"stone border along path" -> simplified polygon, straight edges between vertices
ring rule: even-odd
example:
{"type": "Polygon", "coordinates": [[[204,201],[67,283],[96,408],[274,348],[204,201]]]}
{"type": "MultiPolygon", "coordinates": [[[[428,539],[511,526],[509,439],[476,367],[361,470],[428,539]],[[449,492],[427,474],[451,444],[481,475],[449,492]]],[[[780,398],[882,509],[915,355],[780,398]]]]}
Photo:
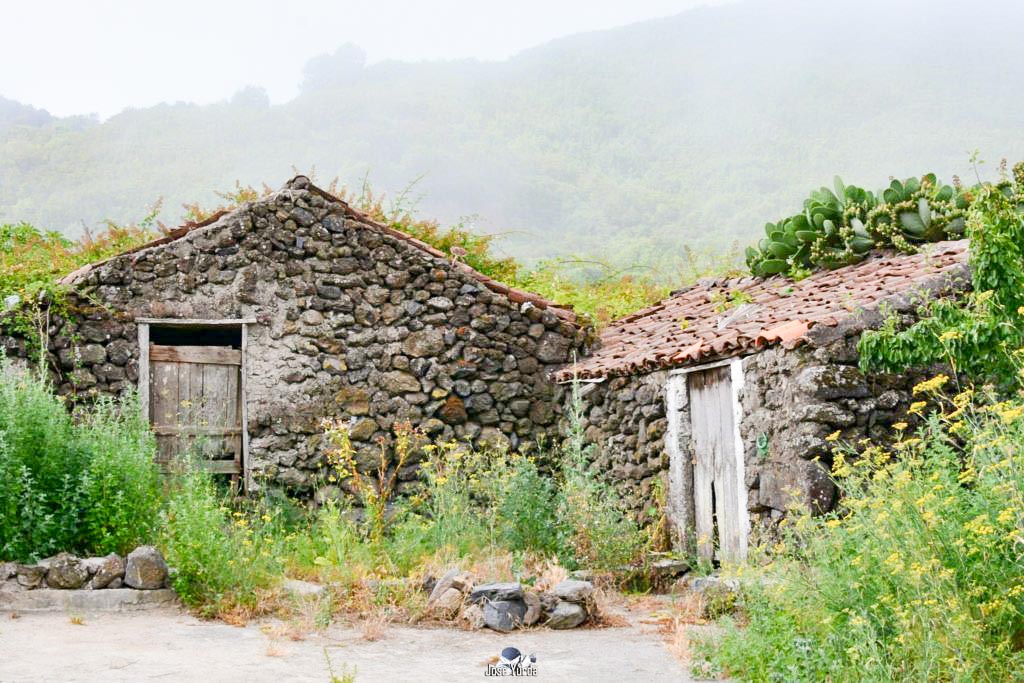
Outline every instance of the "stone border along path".
{"type": "Polygon", "coordinates": [[[12,592],[0,590],[0,610],[14,612],[50,611],[63,612],[76,611],[132,611],[164,607],[176,601],[177,597],[172,589],[138,590],[126,588],[99,590],[76,590],[38,589],[30,591],[12,592]]]}
{"type": "Polygon", "coordinates": [[[473,632],[453,629],[390,626],[379,641],[364,641],[359,628],[334,626],[298,641],[272,635],[280,622],[269,621],[240,628],[217,621],[202,621],[175,609],[166,608],[144,612],[90,614],[26,613],[12,619],[10,613],[0,613],[0,681],[134,681],[149,680],[214,682],[219,681],[331,681],[326,657],[330,658],[336,677],[354,668],[358,683],[409,681],[425,682],[483,681],[485,668],[506,646],[537,655],[537,676],[531,680],[556,681],[678,683],[692,680],[678,660],[669,653],[656,629],[635,622],[626,627],[556,631],[539,629],[500,634],[486,630],[473,632]]]}

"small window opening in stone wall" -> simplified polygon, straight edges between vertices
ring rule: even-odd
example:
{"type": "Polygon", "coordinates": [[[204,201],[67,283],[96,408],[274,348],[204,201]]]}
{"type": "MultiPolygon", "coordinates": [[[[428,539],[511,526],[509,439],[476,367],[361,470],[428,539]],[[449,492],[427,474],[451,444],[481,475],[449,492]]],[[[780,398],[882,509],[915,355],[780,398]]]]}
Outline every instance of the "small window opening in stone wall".
{"type": "Polygon", "coordinates": [[[200,328],[151,325],[150,330],[150,343],[167,346],[220,346],[241,349],[242,341],[241,326],[223,326],[200,328]]]}

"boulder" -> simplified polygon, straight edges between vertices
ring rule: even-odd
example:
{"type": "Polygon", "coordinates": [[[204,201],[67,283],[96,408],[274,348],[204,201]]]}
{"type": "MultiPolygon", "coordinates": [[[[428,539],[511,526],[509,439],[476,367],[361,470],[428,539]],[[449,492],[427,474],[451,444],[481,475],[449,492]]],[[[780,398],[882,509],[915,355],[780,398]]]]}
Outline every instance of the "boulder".
{"type": "Polygon", "coordinates": [[[523,618],[523,622],[525,626],[532,626],[538,622],[542,613],[542,608],[540,598],[537,593],[530,591],[525,591],[523,597],[523,601],[527,608],[523,618]]]}
{"type": "Polygon", "coordinates": [[[414,375],[400,371],[384,372],[380,377],[380,384],[383,389],[391,394],[398,394],[419,392],[421,388],[420,382],[414,375]]]}
{"type": "Polygon", "coordinates": [[[139,546],[128,555],[125,572],[124,583],[131,588],[146,590],[158,589],[163,587],[168,577],[168,566],[159,551],[154,546],[139,546]]]}
{"type": "Polygon", "coordinates": [[[683,560],[668,558],[655,561],[651,565],[651,570],[654,575],[658,577],[675,577],[686,573],[690,568],[689,563],[683,560]]]}
{"type": "Polygon", "coordinates": [[[460,619],[467,629],[474,630],[478,630],[483,628],[486,624],[484,618],[484,613],[483,608],[479,605],[467,605],[462,611],[460,615],[460,619]]]}
{"type": "Polygon", "coordinates": [[[428,601],[432,600],[439,596],[446,590],[450,588],[455,588],[461,591],[468,587],[471,584],[469,576],[457,568],[449,568],[442,577],[434,582],[428,601]]]}
{"type": "Polygon", "coordinates": [[[44,580],[47,571],[46,567],[35,565],[22,565],[18,564],[16,570],[17,583],[26,589],[35,589],[40,587],[44,580]]]}
{"type": "Polygon", "coordinates": [[[734,579],[726,579],[718,576],[711,575],[690,578],[687,582],[689,589],[697,593],[720,592],[738,592],[740,588],[740,582],[734,579]]]}
{"type": "Polygon", "coordinates": [[[458,612],[462,605],[463,599],[463,591],[469,587],[470,583],[469,577],[456,568],[448,570],[433,586],[427,604],[428,611],[445,619],[450,619],[458,612]]]}
{"type": "Polygon", "coordinates": [[[377,423],[371,419],[366,418],[358,420],[349,430],[349,436],[352,441],[368,441],[378,429],[377,423]]]}
{"type": "Polygon", "coordinates": [[[463,598],[463,593],[456,588],[450,587],[439,594],[428,602],[428,607],[431,612],[446,619],[450,618],[456,614],[462,606],[463,598]]]}
{"type": "Polygon", "coordinates": [[[46,575],[46,583],[50,588],[63,589],[79,589],[89,578],[89,572],[80,559],[68,553],[61,553],[51,559],[46,575]]]}
{"type": "Polygon", "coordinates": [[[487,601],[504,600],[522,600],[524,595],[522,586],[518,583],[510,582],[493,583],[479,584],[475,586],[469,596],[469,603],[474,604],[479,604],[487,601]]]}
{"type": "Polygon", "coordinates": [[[567,579],[554,586],[550,592],[563,601],[574,603],[582,603],[591,597],[593,590],[593,584],[587,581],[567,579]]]}
{"type": "Polygon", "coordinates": [[[116,579],[123,579],[125,572],[125,560],[114,552],[104,557],[90,558],[82,562],[92,575],[91,585],[92,589],[105,589],[116,579]]]}
{"type": "Polygon", "coordinates": [[[439,415],[442,420],[449,424],[456,425],[465,423],[468,419],[468,415],[463,401],[457,395],[451,395],[445,401],[439,410],[439,415]]]}
{"type": "Polygon", "coordinates": [[[544,332],[538,341],[536,352],[536,357],[541,361],[545,363],[561,363],[567,360],[570,347],[570,340],[554,332],[544,332]]]}
{"type": "Polygon", "coordinates": [[[520,600],[497,600],[484,603],[483,612],[484,624],[493,630],[501,632],[508,632],[513,630],[524,623],[524,619],[527,609],[526,605],[520,600]]]}
{"type": "Polygon", "coordinates": [[[551,613],[546,624],[550,628],[560,630],[574,628],[584,622],[588,616],[586,610],[580,605],[575,603],[563,601],[559,601],[555,608],[551,613]]]}

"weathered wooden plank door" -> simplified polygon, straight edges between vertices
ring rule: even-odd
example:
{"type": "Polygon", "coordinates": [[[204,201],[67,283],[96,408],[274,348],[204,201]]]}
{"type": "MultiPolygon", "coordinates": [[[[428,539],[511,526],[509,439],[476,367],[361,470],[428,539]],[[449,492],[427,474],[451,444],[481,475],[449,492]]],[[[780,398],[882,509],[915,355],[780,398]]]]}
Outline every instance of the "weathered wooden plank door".
{"type": "Polygon", "coordinates": [[[191,448],[195,449],[202,465],[213,471],[238,476],[242,471],[242,432],[241,351],[230,347],[212,346],[169,346],[149,344],[149,381],[150,419],[157,441],[157,460],[166,464],[191,448]]]}
{"type": "Polygon", "coordinates": [[[737,446],[734,414],[732,375],[730,366],[722,366],[688,374],[689,401],[694,459],[693,470],[694,521],[699,556],[706,560],[739,561],[745,558],[747,541],[746,496],[743,487],[741,454],[737,446]]]}

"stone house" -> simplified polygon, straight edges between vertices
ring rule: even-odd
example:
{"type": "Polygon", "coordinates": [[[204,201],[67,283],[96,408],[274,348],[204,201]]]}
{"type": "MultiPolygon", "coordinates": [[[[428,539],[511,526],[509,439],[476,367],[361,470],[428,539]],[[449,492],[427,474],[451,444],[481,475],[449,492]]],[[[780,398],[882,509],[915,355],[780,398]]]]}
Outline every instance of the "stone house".
{"type": "MultiPolygon", "coordinates": [[[[50,316],[47,354],[60,392],[75,396],[118,393],[135,385],[156,434],[161,458],[168,458],[201,435],[210,468],[252,484],[255,474],[295,492],[310,491],[324,454],[321,420],[335,416],[348,420],[360,467],[372,468],[396,421],[408,421],[429,435],[528,450],[543,436],[558,431],[550,372],[581,350],[588,336],[569,309],[499,283],[409,235],[377,223],[299,176],[275,193],[68,275],[62,282],[70,287],[70,316],[50,316]]],[[[9,356],[28,356],[26,339],[7,337],[2,340],[9,356]]],[[[414,466],[400,473],[400,482],[416,478],[414,466]]]]}
{"type": "Polygon", "coordinates": [[[795,498],[819,512],[833,507],[837,493],[829,474],[832,453],[824,437],[838,430],[850,443],[864,437],[883,439],[890,425],[904,418],[919,374],[862,374],[858,368],[857,342],[863,330],[879,325],[890,310],[911,320],[922,299],[969,285],[966,240],[923,245],[919,254],[875,255],[856,265],[817,273],[797,282],[780,277],[707,280],[677,292],[655,305],[617,321],[601,333],[596,352],[555,374],[562,384],[577,378],[578,404],[587,440],[596,447],[596,462],[638,512],[650,505],[656,479],[667,480],[667,509],[676,540],[707,558],[744,558],[751,529],[778,521],[795,498]]]}

